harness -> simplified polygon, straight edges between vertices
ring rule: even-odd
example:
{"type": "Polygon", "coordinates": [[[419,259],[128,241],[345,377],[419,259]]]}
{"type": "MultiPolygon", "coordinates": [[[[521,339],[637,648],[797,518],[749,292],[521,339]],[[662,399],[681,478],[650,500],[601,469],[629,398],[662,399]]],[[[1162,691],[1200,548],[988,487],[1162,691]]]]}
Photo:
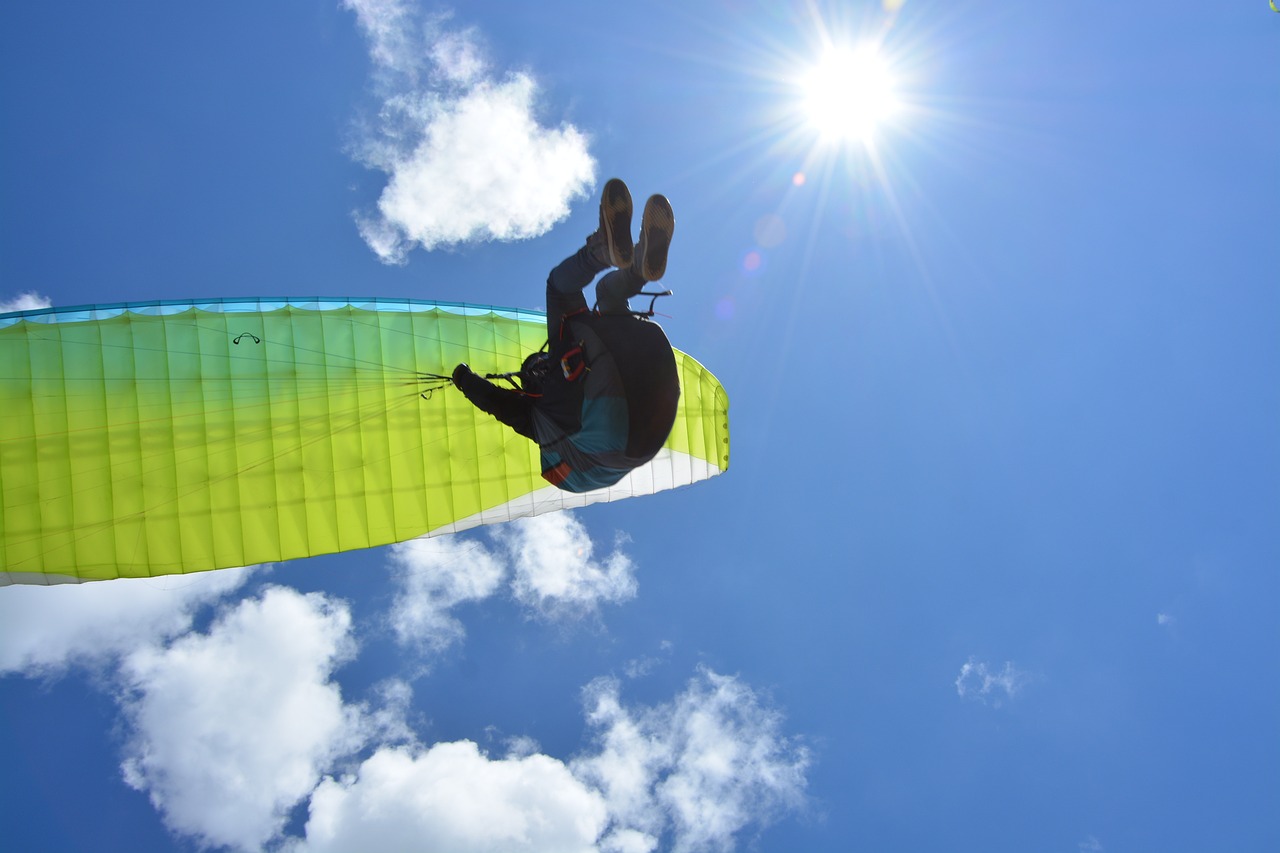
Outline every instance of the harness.
{"type": "Polygon", "coordinates": [[[670,346],[659,325],[645,322],[654,316],[656,300],[672,291],[634,294],[651,297],[647,310],[603,313],[585,307],[563,315],[556,333],[523,360],[519,370],[484,375],[485,380],[506,382],[517,395],[541,400],[531,410],[533,438],[540,448],[544,479],[565,491],[582,492],[610,486],[657,453],[669,435],[679,395],[679,380],[670,346]]]}
{"type": "MultiPolygon", "coordinates": [[[[519,370],[502,373],[483,374],[485,379],[506,381],[515,391],[529,397],[542,397],[546,380],[556,360],[564,378],[571,383],[579,381],[590,368],[582,341],[574,341],[560,351],[558,359],[554,359],[550,351],[552,343],[549,338],[539,350],[526,357],[519,370]]],[[[651,297],[647,310],[626,312],[640,319],[649,320],[656,316],[655,305],[659,298],[673,296],[673,291],[640,291],[632,296],[651,297]]],[[[568,320],[585,315],[604,316],[595,307],[591,309],[583,308],[562,316],[557,343],[562,345],[566,343],[565,333],[568,320]]],[[[422,394],[423,398],[429,398],[432,388],[422,394]]],[[[431,379],[448,379],[431,375],[431,379]]]]}

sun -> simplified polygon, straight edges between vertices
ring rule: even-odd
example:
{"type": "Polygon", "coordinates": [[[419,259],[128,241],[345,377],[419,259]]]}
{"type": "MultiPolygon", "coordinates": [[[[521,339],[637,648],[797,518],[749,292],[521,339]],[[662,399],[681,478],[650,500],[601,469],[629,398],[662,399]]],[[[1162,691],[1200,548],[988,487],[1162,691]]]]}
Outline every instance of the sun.
{"type": "Polygon", "coordinates": [[[896,92],[894,76],[890,65],[874,44],[867,43],[853,47],[831,47],[801,78],[802,110],[808,125],[826,141],[854,141],[869,142],[880,127],[902,109],[896,92]]]}

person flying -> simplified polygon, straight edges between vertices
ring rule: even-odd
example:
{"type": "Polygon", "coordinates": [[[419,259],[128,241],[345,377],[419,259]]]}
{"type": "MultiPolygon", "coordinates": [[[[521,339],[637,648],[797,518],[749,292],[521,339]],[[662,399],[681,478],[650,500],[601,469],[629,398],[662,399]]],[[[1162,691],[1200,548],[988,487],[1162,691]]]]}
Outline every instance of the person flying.
{"type": "Polygon", "coordinates": [[[472,404],[539,445],[543,477],[555,486],[571,492],[584,492],[613,485],[635,468],[651,460],[665,444],[675,420],[680,391],[674,353],[660,326],[651,320],[652,312],[633,312],[628,299],[642,293],[645,284],[662,279],[674,230],[674,215],[668,199],[653,194],[645,204],[638,241],[632,242],[632,199],[625,182],[615,178],[605,183],[600,204],[599,226],[580,249],[550,271],[546,291],[548,346],[524,360],[518,389],[498,386],[459,363],[451,380],[472,404]],[[605,269],[610,270],[597,284],[595,310],[589,309],[582,291],[605,269]]]}

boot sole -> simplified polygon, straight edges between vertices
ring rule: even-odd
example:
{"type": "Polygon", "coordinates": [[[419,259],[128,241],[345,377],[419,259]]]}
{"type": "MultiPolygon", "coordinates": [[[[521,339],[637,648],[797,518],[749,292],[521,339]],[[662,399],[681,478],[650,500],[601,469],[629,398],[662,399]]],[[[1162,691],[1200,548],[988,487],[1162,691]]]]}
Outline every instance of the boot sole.
{"type": "Polygon", "coordinates": [[[614,178],[606,182],[602,192],[600,211],[600,222],[605,234],[613,266],[623,268],[631,265],[634,257],[634,247],[631,235],[631,223],[633,212],[632,198],[626,184],[621,180],[614,178]]]}
{"type": "Polygon", "coordinates": [[[656,281],[662,278],[665,273],[668,252],[674,231],[674,214],[670,203],[664,196],[654,195],[648,199],[643,213],[640,242],[643,252],[638,264],[641,277],[648,281],[656,281]]]}

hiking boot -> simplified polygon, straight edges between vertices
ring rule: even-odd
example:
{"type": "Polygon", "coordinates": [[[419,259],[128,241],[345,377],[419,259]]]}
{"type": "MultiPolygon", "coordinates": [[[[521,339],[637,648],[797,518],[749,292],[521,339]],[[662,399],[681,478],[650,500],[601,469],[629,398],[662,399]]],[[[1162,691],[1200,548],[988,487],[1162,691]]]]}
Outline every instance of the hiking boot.
{"type": "Polygon", "coordinates": [[[634,250],[631,233],[631,223],[633,208],[631,196],[626,185],[622,180],[614,178],[606,182],[602,194],[599,211],[599,229],[587,238],[586,247],[591,258],[603,267],[614,267],[625,268],[632,264],[634,250]]]}
{"type": "Polygon", "coordinates": [[[643,214],[639,239],[635,247],[633,269],[644,281],[657,281],[664,276],[669,247],[674,231],[674,213],[668,200],[663,195],[653,195],[648,199],[643,214]]]}

